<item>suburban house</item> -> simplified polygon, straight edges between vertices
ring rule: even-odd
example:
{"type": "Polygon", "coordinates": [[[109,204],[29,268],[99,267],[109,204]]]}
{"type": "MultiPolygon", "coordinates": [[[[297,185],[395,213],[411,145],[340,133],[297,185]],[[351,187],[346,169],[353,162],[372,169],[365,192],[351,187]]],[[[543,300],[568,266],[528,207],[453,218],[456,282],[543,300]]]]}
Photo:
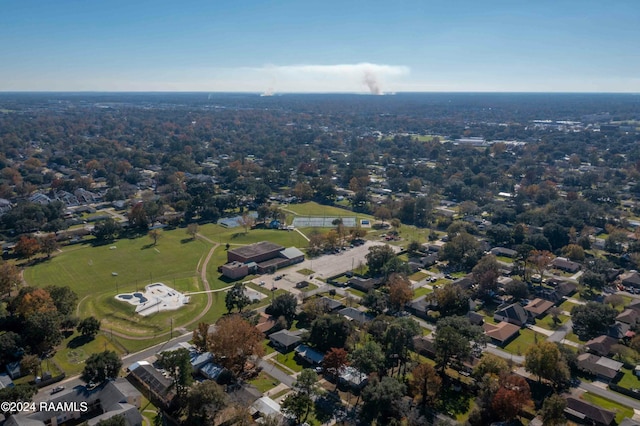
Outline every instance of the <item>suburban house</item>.
{"type": "Polygon", "coordinates": [[[268,396],[263,396],[255,401],[248,410],[254,419],[261,417],[273,416],[279,419],[283,418],[280,405],[268,396]]]}
{"type": "Polygon", "coordinates": [[[343,303],[337,300],[333,299],[329,297],[323,296],[322,298],[318,299],[318,303],[324,308],[326,312],[332,312],[336,311],[345,307],[343,303]]]}
{"type": "Polygon", "coordinates": [[[608,382],[613,381],[618,375],[623,367],[623,363],[604,357],[589,353],[585,353],[577,356],[577,365],[579,369],[592,375],[603,381],[608,382]]]}
{"type": "Polygon", "coordinates": [[[89,391],[85,386],[77,386],[71,389],[59,393],[46,402],[58,405],[62,408],[69,403],[87,403],[89,409],[86,413],[87,416],[92,415],[92,417],[82,417],[86,414],[79,410],[68,410],[25,412],[12,415],[4,424],[11,426],[19,426],[23,425],[34,426],[42,425],[55,426],[68,423],[80,423],[82,419],[92,426],[116,416],[123,416],[126,426],[142,426],[143,420],[139,411],[142,401],[142,394],[124,378],[119,378],[89,391]]]}
{"type": "Polygon", "coordinates": [[[524,308],[525,311],[527,311],[531,318],[542,318],[546,313],[554,304],[553,302],[539,298],[536,298],[528,303],[524,308]]]}
{"type": "Polygon", "coordinates": [[[498,322],[502,322],[502,321],[517,325],[518,326],[522,326],[527,323],[529,317],[527,313],[521,305],[517,303],[514,303],[499,309],[495,311],[494,316],[494,320],[498,322]]]}
{"type": "Polygon", "coordinates": [[[270,335],[269,339],[273,346],[280,351],[285,353],[290,351],[296,347],[302,340],[300,336],[301,332],[300,331],[294,332],[284,329],[270,335]]]}
{"type": "Polygon", "coordinates": [[[362,389],[368,382],[368,376],[357,369],[350,366],[346,366],[341,369],[338,379],[340,383],[354,389],[362,389]]]}
{"type": "Polygon", "coordinates": [[[634,326],[640,323],[640,311],[635,309],[631,309],[627,308],[619,314],[615,319],[620,322],[634,326]]]}
{"type": "Polygon", "coordinates": [[[580,270],[580,264],[569,260],[569,259],[562,257],[557,257],[552,260],[551,265],[556,268],[566,272],[574,273],[580,270]]]}
{"type": "Polygon", "coordinates": [[[227,252],[227,263],[221,266],[220,270],[225,277],[232,279],[239,279],[251,273],[262,273],[270,272],[304,261],[304,255],[300,250],[294,247],[287,248],[271,242],[264,241],[233,249],[227,252]]]}
{"type": "Polygon", "coordinates": [[[320,365],[324,359],[324,355],[321,353],[306,345],[302,344],[295,347],[296,356],[308,363],[312,365],[320,365]]]}
{"type": "Polygon", "coordinates": [[[378,287],[382,283],[382,279],[378,278],[369,278],[367,279],[359,277],[353,277],[348,280],[347,284],[352,288],[356,290],[362,291],[366,293],[372,289],[378,287]]]}
{"type": "Polygon", "coordinates": [[[421,355],[431,358],[433,358],[436,356],[435,345],[433,338],[429,338],[428,336],[417,336],[413,338],[413,342],[415,351],[421,355]]]}
{"type": "Polygon", "coordinates": [[[168,379],[159,371],[148,362],[144,361],[140,361],[133,364],[129,368],[130,373],[129,376],[136,381],[153,395],[154,398],[163,404],[169,406],[175,396],[175,390],[172,382],[168,379]]]}
{"type": "Polygon", "coordinates": [[[276,320],[272,316],[267,314],[263,312],[259,312],[258,317],[258,322],[255,327],[261,332],[266,335],[270,333],[276,324],[276,320]]]}
{"type": "Polygon", "coordinates": [[[490,338],[492,343],[496,344],[497,346],[504,347],[512,340],[520,334],[520,326],[504,321],[496,325],[488,323],[483,324],[483,328],[486,335],[490,338]]]}
{"type": "Polygon", "coordinates": [[[619,277],[620,281],[623,286],[628,287],[640,288],[640,274],[636,271],[631,271],[623,273],[619,277]]]}
{"type": "Polygon", "coordinates": [[[405,305],[405,310],[418,317],[423,319],[427,319],[427,311],[435,306],[434,305],[436,302],[427,297],[427,295],[423,295],[425,296],[420,296],[405,305]]]}
{"type": "Polygon", "coordinates": [[[635,334],[630,328],[629,324],[627,324],[617,321],[609,327],[607,331],[607,335],[615,339],[621,339],[633,337],[635,334]]]}
{"type": "Polygon", "coordinates": [[[565,409],[565,413],[569,419],[574,420],[582,424],[592,424],[598,426],[608,426],[614,423],[616,413],[596,406],[571,396],[566,397],[567,405],[565,409]]]}
{"type": "Polygon", "coordinates": [[[503,247],[495,247],[490,250],[490,253],[496,256],[501,256],[511,258],[515,258],[517,255],[517,251],[503,247]]]}
{"type": "Polygon", "coordinates": [[[359,327],[367,323],[373,321],[374,317],[367,313],[359,310],[352,307],[347,307],[338,311],[338,313],[346,318],[351,321],[355,322],[359,327]]]}
{"type": "Polygon", "coordinates": [[[618,343],[618,340],[606,335],[602,335],[592,339],[585,343],[585,348],[590,352],[602,356],[608,355],[611,351],[612,346],[618,343]]]}

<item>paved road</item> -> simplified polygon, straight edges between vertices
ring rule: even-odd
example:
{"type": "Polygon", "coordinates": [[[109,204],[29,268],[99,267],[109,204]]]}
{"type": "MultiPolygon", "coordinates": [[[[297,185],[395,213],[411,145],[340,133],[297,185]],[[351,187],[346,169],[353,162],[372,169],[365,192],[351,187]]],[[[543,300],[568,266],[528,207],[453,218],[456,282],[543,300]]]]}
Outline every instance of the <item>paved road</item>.
{"type": "MultiPolygon", "coordinates": [[[[144,360],[178,343],[187,342],[192,339],[192,333],[186,333],[166,342],[158,344],[150,348],[131,354],[126,355],[122,359],[124,369],[135,362],[144,360]]],[[[67,378],[63,381],[41,388],[34,398],[35,402],[43,401],[49,399],[51,390],[54,386],[62,385],[69,389],[79,386],[84,386],[85,382],[81,380],[79,375],[67,378]]]]}
{"type": "Polygon", "coordinates": [[[595,385],[591,383],[582,382],[578,387],[583,390],[587,391],[630,407],[634,409],[640,410],[640,401],[609,390],[595,385]]]}
{"type": "Polygon", "coordinates": [[[499,348],[492,344],[488,344],[484,350],[484,351],[495,355],[500,357],[504,359],[513,361],[515,364],[522,365],[524,364],[525,356],[514,355],[499,348]]]}

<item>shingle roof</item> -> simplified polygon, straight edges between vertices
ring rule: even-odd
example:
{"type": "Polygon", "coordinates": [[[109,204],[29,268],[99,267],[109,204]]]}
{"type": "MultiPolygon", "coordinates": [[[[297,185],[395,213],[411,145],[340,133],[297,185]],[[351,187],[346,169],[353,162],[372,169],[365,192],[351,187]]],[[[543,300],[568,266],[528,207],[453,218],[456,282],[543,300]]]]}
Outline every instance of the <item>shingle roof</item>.
{"type": "Polygon", "coordinates": [[[502,322],[496,325],[488,323],[483,324],[483,328],[486,335],[498,341],[503,342],[507,340],[516,334],[519,333],[520,327],[516,325],[506,322],[502,322]]]}

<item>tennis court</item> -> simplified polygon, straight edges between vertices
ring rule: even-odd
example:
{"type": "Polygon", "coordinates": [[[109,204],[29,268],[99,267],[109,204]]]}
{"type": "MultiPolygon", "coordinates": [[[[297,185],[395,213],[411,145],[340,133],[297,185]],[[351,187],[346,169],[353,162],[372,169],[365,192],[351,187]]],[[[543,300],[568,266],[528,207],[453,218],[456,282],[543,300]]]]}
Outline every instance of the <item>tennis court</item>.
{"type": "Polygon", "coordinates": [[[298,216],[293,219],[292,225],[297,228],[304,227],[333,227],[337,226],[333,223],[336,219],[341,219],[344,226],[347,227],[356,227],[356,217],[300,217],[298,216]]]}

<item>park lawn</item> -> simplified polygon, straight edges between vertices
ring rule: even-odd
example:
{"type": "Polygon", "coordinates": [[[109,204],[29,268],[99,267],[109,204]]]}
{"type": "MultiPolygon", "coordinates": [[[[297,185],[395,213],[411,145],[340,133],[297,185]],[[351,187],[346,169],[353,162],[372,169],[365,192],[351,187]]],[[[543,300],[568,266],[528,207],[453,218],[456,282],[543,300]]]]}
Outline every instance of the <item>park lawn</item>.
{"type": "Polygon", "coordinates": [[[589,392],[585,392],[585,393],[581,395],[581,398],[586,401],[593,404],[616,413],[615,421],[618,425],[625,417],[631,418],[634,414],[634,410],[631,408],[621,404],[605,398],[599,396],[589,392]]]}
{"type": "Polygon", "coordinates": [[[295,372],[299,372],[302,371],[303,367],[300,363],[299,365],[295,357],[295,352],[290,352],[286,354],[278,353],[274,359],[278,363],[282,365],[295,372]]]}
{"type": "Polygon", "coordinates": [[[81,335],[77,332],[63,340],[53,358],[53,361],[65,372],[67,376],[73,376],[81,373],[84,368],[84,363],[90,355],[107,350],[114,351],[120,355],[122,351],[118,345],[111,341],[110,336],[103,331],[90,340],[83,339],[81,335]]]}
{"type": "Polygon", "coordinates": [[[429,276],[430,275],[422,271],[417,271],[408,277],[410,280],[415,281],[420,281],[429,276]]]}
{"type": "Polygon", "coordinates": [[[263,371],[259,371],[261,372],[254,378],[248,382],[258,389],[263,394],[277,386],[280,382],[275,379],[263,371]]]}
{"type": "Polygon", "coordinates": [[[634,373],[632,369],[626,368],[622,368],[623,375],[619,382],[616,384],[627,389],[640,389],[640,380],[634,373]]]}
{"type": "Polygon", "coordinates": [[[108,244],[97,246],[82,244],[64,247],[61,253],[56,254],[49,259],[24,269],[24,277],[29,286],[40,287],[48,285],[68,286],[82,298],[106,293],[114,295],[118,292],[127,292],[145,287],[144,285],[159,281],[171,285],[173,279],[191,277],[197,275],[196,269],[200,260],[206,256],[210,244],[201,241],[189,239],[184,230],[163,231],[156,247],[147,236],[129,239],[125,238],[108,244]]]}
{"type": "Polygon", "coordinates": [[[414,291],[414,298],[420,297],[433,292],[433,290],[425,286],[426,287],[421,287],[415,290],[414,291]]]}
{"type": "MultiPolygon", "coordinates": [[[[102,320],[102,330],[112,330],[129,336],[148,337],[156,337],[160,334],[170,331],[172,325],[176,328],[184,325],[201,312],[206,306],[207,294],[192,294],[190,303],[172,311],[161,311],[145,316],[135,314],[135,306],[115,299],[114,294],[104,293],[90,297],[86,297],[81,300],[77,310],[81,318],[93,316],[102,320]]],[[[197,292],[202,289],[202,285],[196,276],[185,280],[176,280],[175,285],[181,291],[197,292]]],[[[168,282],[167,285],[174,285],[174,282],[168,282]]],[[[132,287],[129,291],[136,290],[132,287]]]]}
{"type": "Polygon", "coordinates": [[[547,337],[543,335],[526,328],[520,329],[520,335],[506,346],[504,350],[510,353],[517,355],[524,355],[529,347],[535,345],[537,341],[542,341],[547,337]]]}
{"type": "Polygon", "coordinates": [[[293,246],[304,249],[307,245],[307,241],[298,232],[282,230],[262,229],[255,229],[249,230],[245,233],[244,228],[240,227],[231,228],[227,228],[217,224],[205,224],[199,228],[199,233],[210,240],[223,245],[230,244],[231,248],[263,241],[269,241],[287,247],[293,246]]]}
{"type": "Polygon", "coordinates": [[[292,212],[299,216],[334,217],[351,217],[356,216],[358,220],[361,219],[373,219],[372,216],[360,213],[355,213],[351,211],[332,206],[324,205],[314,202],[304,202],[306,203],[294,204],[290,204],[282,209],[292,212]]]}

